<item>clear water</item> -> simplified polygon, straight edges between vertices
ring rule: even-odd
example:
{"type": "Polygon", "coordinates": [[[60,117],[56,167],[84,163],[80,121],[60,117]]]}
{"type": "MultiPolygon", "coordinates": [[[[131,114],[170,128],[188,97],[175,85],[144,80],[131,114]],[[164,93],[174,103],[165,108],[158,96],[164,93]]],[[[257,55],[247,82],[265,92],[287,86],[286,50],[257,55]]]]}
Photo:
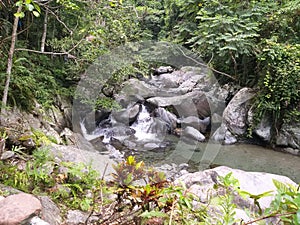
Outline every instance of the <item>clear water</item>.
{"type": "MultiPolygon", "coordinates": [[[[190,172],[197,171],[207,168],[223,165],[247,171],[266,172],[276,174],[284,175],[289,177],[296,182],[300,183],[300,157],[285,153],[279,152],[256,145],[240,144],[222,146],[218,144],[213,144],[194,142],[191,141],[188,143],[180,138],[172,135],[149,133],[148,131],[153,119],[147,111],[144,105],[135,123],[131,126],[135,131],[135,141],[139,144],[136,150],[130,149],[126,150],[125,155],[135,155],[138,160],[143,160],[147,165],[158,166],[165,164],[170,164],[174,163],[178,165],[184,163],[188,163],[190,172]],[[154,141],[169,143],[167,147],[163,148],[145,151],[141,146],[146,143],[153,143],[154,141]]],[[[87,133],[83,123],[81,129],[84,135],[87,140],[92,140],[101,136],[105,137],[103,143],[108,143],[110,139],[108,128],[98,128],[90,134],[87,133]]]]}

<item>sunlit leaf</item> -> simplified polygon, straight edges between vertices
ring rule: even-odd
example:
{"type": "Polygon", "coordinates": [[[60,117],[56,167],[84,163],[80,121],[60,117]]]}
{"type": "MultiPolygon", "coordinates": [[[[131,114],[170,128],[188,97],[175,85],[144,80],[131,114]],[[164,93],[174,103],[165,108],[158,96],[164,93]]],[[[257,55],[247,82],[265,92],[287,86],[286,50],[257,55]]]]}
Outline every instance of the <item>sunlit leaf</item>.
{"type": "Polygon", "coordinates": [[[20,13],[15,13],[14,16],[16,17],[23,18],[25,16],[24,12],[18,12],[20,13]]]}
{"type": "Polygon", "coordinates": [[[31,12],[33,13],[35,17],[39,17],[40,15],[40,13],[36,11],[31,12]]]}

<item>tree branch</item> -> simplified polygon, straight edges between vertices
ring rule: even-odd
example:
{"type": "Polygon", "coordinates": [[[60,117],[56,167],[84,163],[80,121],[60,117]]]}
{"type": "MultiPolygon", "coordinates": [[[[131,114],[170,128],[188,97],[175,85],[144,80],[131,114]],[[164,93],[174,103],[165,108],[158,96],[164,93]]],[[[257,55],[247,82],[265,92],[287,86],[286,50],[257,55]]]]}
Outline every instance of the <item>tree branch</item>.
{"type": "Polygon", "coordinates": [[[63,25],[68,31],[72,36],[73,32],[58,16],[59,15],[56,15],[52,10],[51,11],[49,7],[44,7],[48,9],[51,14],[55,17],[57,21],[63,25]]]}
{"type": "Polygon", "coordinates": [[[15,51],[24,51],[36,53],[40,54],[53,55],[66,55],[69,57],[67,58],[76,59],[76,56],[75,56],[71,54],[70,53],[79,46],[79,44],[85,39],[81,39],[77,44],[72,47],[72,48],[65,52],[45,52],[36,50],[21,48],[16,48],[15,51]]]}
{"type": "Polygon", "coordinates": [[[296,212],[289,212],[280,214],[271,215],[273,214],[266,216],[262,217],[246,223],[243,223],[243,225],[247,225],[255,223],[259,221],[264,220],[270,218],[276,217],[287,216],[296,214],[296,212]]]}
{"type": "Polygon", "coordinates": [[[208,68],[214,72],[218,73],[219,74],[223,75],[232,79],[232,80],[236,80],[237,79],[232,76],[228,74],[217,70],[211,67],[206,64],[200,62],[191,57],[186,55],[180,47],[178,48],[180,51],[184,56],[185,57],[191,60],[197,64],[203,66],[207,67],[208,68]]]}

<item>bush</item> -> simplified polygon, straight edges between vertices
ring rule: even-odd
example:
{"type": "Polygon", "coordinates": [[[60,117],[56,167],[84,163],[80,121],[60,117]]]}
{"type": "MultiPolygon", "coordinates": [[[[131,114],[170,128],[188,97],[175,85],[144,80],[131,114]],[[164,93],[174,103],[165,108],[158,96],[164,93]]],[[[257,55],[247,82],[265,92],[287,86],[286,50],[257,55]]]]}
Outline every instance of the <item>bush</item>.
{"type": "Polygon", "coordinates": [[[270,115],[273,123],[273,132],[277,132],[280,128],[283,122],[295,121],[300,119],[299,113],[300,95],[300,45],[296,44],[292,45],[288,44],[278,43],[273,38],[262,43],[263,47],[261,52],[258,56],[260,71],[259,93],[255,103],[255,117],[257,121],[260,121],[264,115],[270,115]]]}

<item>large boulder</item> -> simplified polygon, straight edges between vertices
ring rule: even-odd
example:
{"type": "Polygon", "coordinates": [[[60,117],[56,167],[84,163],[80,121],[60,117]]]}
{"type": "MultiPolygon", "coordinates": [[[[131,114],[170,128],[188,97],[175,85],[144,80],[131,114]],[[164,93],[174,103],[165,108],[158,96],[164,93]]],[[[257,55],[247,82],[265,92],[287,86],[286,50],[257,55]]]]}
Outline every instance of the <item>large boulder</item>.
{"type": "Polygon", "coordinates": [[[276,144],[279,146],[286,147],[290,147],[294,149],[300,149],[300,123],[290,124],[284,123],[277,137],[276,138],[276,144]]]}
{"type": "Polygon", "coordinates": [[[120,111],[112,112],[112,118],[117,122],[122,123],[127,125],[133,123],[136,119],[141,109],[141,105],[140,104],[136,104],[132,106],[131,106],[126,109],[124,109],[120,111]]]}
{"type": "Polygon", "coordinates": [[[29,220],[40,213],[42,209],[42,206],[40,202],[37,198],[32,195],[23,193],[12,195],[11,195],[0,201],[0,224],[11,225],[25,224],[29,222],[29,220]]]}
{"type": "Polygon", "coordinates": [[[255,96],[255,92],[253,89],[249,88],[243,88],[234,96],[225,109],[223,115],[223,121],[228,128],[231,133],[237,135],[242,135],[246,132],[247,128],[247,117],[248,111],[251,105],[250,104],[250,100],[255,96]]]}
{"type": "Polygon", "coordinates": [[[51,154],[53,155],[58,162],[64,161],[65,162],[79,163],[83,163],[86,165],[91,165],[91,168],[99,172],[100,176],[104,176],[105,179],[111,179],[111,175],[114,171],[112,165],[116,163],[115,161],[111,159],[108,155],[102,154],[98,151],[94,150],[94,149],[91,144],[91,146],[87,150],[76,148],[77,147],[57,145],[53,144],[49,149],[51,154]]]}
{"type": "Polygon", "coordinates": [[[138,80],[139,79],[131,79],[127,81],[121,86],[123,87],[121,91],[117,94],[114,96],[117,102],[119,102],[123,107],[127,107],[129,104],[144,100],[146,98],[152,97],[157,95],[159,89],[152,85],[146,83],[146,82],[138,80]]]}
{"type": "Polygon", "coordinates": [[[212,137],[212,140],[224,143],[225,144],[233,144],[237,142],[239,136],[244,135],[247,130],[248,126],[248,122],[247,120],[248,116],[248,112],[251,105],[251,100],[255,95],[255,91],[250,88],[243,88],[233,97],[225,109],[223,113],[222,122],[221,126],[215,131],[212,137]]]}
{"type": "MultiPolygon", "coordinates": [[[[219,189],[213,188],[220,183],[218,177],[224,177],[231,172],[234,178],[238,179],[239,183],[240,190],[245,191],[254,195],[258,195],[269,191],[273,191],[270,196],[260,198],[258,201],[262,210],[263,210],[269,207],[276,193],[276,188],[273,182],[274,179],[283,183],[290,184],[297,187],[297,184],[287,177],[273,174],[258,172],[248,172],[223,166],[212,169],[193,173],[189,173],[182,176],[175,180],[175,184],[184,183],[188,191],[198,196],[202,204],[208,204],[211,198],[215,197],[223,193],[226,193],[225,189],[219,186],[219,189]]],[[[250,198],[244,199],[235,193],[233,193],[234,198],[233,202],[237,205],[238,209],[247,211],[248,210],[258,210],[257,206],[254,203],[253,199],[250,198]]],[[[219,206],[214,206],[211,202],[209,207],[213,208],[219,206]]]]}
{"type": "Polygon", "coordinates": [[[176,109],[177,113],[180,117],[194,116],[198,116],[202,118],[206,117],[210,115],[210,108],[209,103],[204,92],[200,91],[195,91],[184,94],[184,95],[168,97],[154,97],[147,99],[147,102],[156,105],[160,107],[167,107],[172,106],[176,109]]]}

